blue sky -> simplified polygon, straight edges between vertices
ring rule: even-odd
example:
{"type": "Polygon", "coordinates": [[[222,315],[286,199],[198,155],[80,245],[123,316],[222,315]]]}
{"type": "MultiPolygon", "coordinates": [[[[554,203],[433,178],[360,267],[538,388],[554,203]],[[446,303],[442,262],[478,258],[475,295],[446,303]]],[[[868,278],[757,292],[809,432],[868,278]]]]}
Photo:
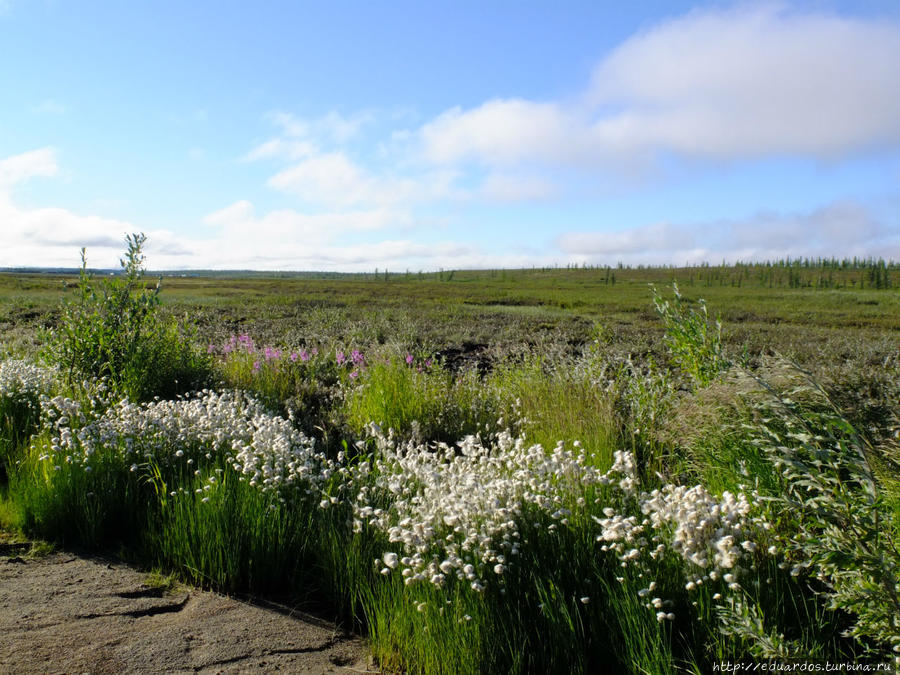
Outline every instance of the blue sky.
{"type": "Polygon", "coordinates": [[[93,266],[112,266],[121,254],[125,232],[147,232],[150,268],[284,269],[357,271],[581,264],[677,264],[810,256],[880,256],[900,261],[900,4],[894,2],[708,3],[502,2],[66,2],[62,0],[0,0],[0,266],[76,266],[83,245],[93,266]]]}

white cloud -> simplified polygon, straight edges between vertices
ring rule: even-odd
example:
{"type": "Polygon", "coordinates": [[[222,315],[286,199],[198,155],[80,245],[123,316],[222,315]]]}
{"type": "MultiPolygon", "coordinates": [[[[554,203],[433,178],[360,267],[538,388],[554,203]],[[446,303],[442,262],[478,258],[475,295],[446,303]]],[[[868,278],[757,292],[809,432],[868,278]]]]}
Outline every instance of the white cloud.
{"type": "MultiPolygon", "coordinates": [[[[139,230],[136,226],[126,221],[92,215],[79,215],[65,209],[56,207],[26,208],[16,204],[10,191],[16,184],[35,177],[47,177],[56,175],[58,171],[55,151],[50,147],[27,152],[0,160],[0,240],[0,266],[11,267],[23,266],[64,267],[76,267],[80,264],[79,251],[83,246],[88,248],[88,264],[95,267],[115,267],[124,249],[124,234],[139,230]]],[[[188,255],[191,249],[170,232],[163,230],[154,230],[147,232],[157,250],[166,250],[168,255],[188,255]]]]}
{"type": "Polygon", "coordinates": [[[291,163],[271,176],[267,183],[270,187],[299,198],[306,204],[329,209],[366,208],[381,207],[440,199],[454,194],[453,185],[457,173],[443,169],[420,171],[413,175],[397,173],[398,162],[390,162],[390,170],[379,166],[365,166],[352,157],[343,146],[358,135],[363,127],[374,119],[370,113],[362,113],[348,118],[333,111],[317,119],[305,119],[284,112],[270,113],[267,117],[280,128],[280,135],[258,144],[242,159],[249,162],[265,159],[287,160],[291,163]]]}
{"type": "Polygon", "coordinates": [[[483,197],[492,202],[515,202],[544,200],[554,196],[557,192],[557,188],[552,182],[535,175],[524,175],[500,173],[495,172],[488,175],[484,180],[481,187],[483,197]]]}
{"type": "Polygon", "coordinates": [[[208,269],[370,270],[377,265],[395,270],[461,266],[479,251],[473,246],[451,241],[428,244],[395,237],[397,232],[415,225],[409,213],[382,207],[308,214],[288,208],[257,214],[252,202],[241,200],[206,216],[202,221],[214,230],[214,236],[205,239],[161,229],[148,229],[124,220],[74,213],[64,208],[50,207],[30,208],[16,204],[10,191],[14,185],[31,178],[54,175],[58,170],[54,150],[47,148],[0,159],[0,267],[78,267],[80,249],[86,246],[89,266],[115,269],[122,254],[125,234],[142,230],[148,235],[147,264],[152,269],[208,269]]]}
{"type": "Polygon", "coordinates": [[[582,262],[613,264],[619,261],[630,264],[677,264],[722,261],[753,261],[772,260],[787,257],[883,257],[896,259],[900,252],[900,230],[883,222],[864,206],[854,202],[837,202],[803,213],[786,214],[763,212],[744,219],[725,219],[711,222],[679,224],[658,223],[616,232],[569,232],[558,237],[557,244],[560,250],[582,262]]]}
{"type": "Polygon", "coordinates": [[[270,178],[268,184],[272,187],[299,197],[308,203],[321,204],[331,207],[347,207],[363,204],[391,203],[401,200],[410,193],[413,187],[412,181],[386,179],[370,175],[341,152],[332,152],[311,157],[284,169],[270,178]]]}
{"type": "Polygon", "coordinates": [[[437,163],[451,163],[471,158],[478,158],[490,164],[514,164],[529,160],[554,163],[568,161],[581,150],[572,144],[573,133],[582,123],[569,114],[559,104],[531,102],[519,99],[489,101],[475,109],[465,112],[458,108],[447,111],[421,128],[425,159],[437,163]]]}
{"type": "Polygon", "coordinates": [[[653,27],[629,39],[600,62],[589,85],[578,100],[541,102],[517,99],[491,100],[469,111],[454,107],[419,129],[423,158],[442,165],[471,160],[494,166],[534,164],[607,167],[640,164],[664,152],[689,158],[732,160],[784,154],[830,158],[900,143],[900,23],[791,11],[772,6],[747,5],[728,11],[697,11],[653,27]]]}
{"type": "Polygon", "coordinates": [[[451,241],[425,243],[392,238],[388,233],[411,226],[410,216],[383,209],[364,211],[307,214],[290,209],[272,211],[258,217],[251,202],[240,201],[205,217],[204,222],[219,228],[216,237],[216,257],[213,264],[193,265],[229,269],[255,268],[261,269],[371,271],[375,266],[395,271],[460,266],[481,254],[475,246],[451,241]],[[361,237],[368,238],[378,232],[386,234],[384,239],[373,241],[360,241],[361,237]]]}
{"type": "Polygon", "coordinates": [[[422,172],[414,177],[400,176],[385,172],[379,174],[370,172],[353,161],[343,152],[338,151],[314,155],[293,164],[273,175],[267,182],[268,186],[300,198],[304,203],[334,209],[363,207],[410,206],[414,204],[463,195],[453,186],[458,172],[446,170],[433,170],[422,172]]]}
{"type": "MultiPolygon", "coordinates": [[[[7,195],[0,194],[0,221],[5,225],[0,232],[0,266],[7,267],[29,266],[34,267],[76,267],[80,264],[79,251],[82,247],[88,247],[88,264],[93,267],[116,267],[123,250],[125,234],[139,230],[130,222],[91,215],[80,215],[61,208],[23,208],[12,202],[7,195]]],[[[174,236],[160,231],[149,231],[148,235],[155,246],[172,246],[174,236]]]]}
{"type": "Polygon", "coordinates": [[[559,248],[566,253],[593,256],[616,256],[676,251],[694,248],[694,242],[697,238],[696,234],[690,227],[674,226],[668,223],[659,223],[623,231],[609,232],[572,232],[561,235],[558,240],[559,248]]]}
{"type": "Polygon", "coordinates": [[[41,176],[45,177],[54,176],[58,171],[58,166],[56,160],[56,154],[54,148],[42,148],[6,158],[0,161],[0,190],[8,188],[15,184],[33,177],[41,176]]]}
{"type": "Polygon", "coordinates": [[[252,202],[242,200],[206,216],[203,222],[220,228],[220,236],[230,241],[240,241],[254,248],[261,246],[271,248],[295,245],[304,246],[311,242],[331,241],[346,233],[383,230],[389,227],[404,226],[408,221],[407,215],[383,209],[322,213],[305,213],[290,209],[273,210],[261,217],[257,217],[252,202]]]}
{"type": "Polygon", "coordinates": [[[332,110],[322,116],[315,118],[305,118],[281,111],[272,112],[266,116],[269,120],[281,129],[282,135],[290,138],[313,139],[321,141],[325,141],[339,145],[345,143],[359,135],[365,125],[369,124],[373,119],[373,115],[368,112],[361,112],[349,117],[332,110]]]}
{"type": "Polygon", "coordinates": [[[638,148],[659,148],[693,156],[731,159],[779,153],[793,153],[827,157],[900,142],[900,24],[832,15],[795,13],[771,6],[749,6],[734,10],[692,13],[631,38],[598,65],[589,94],[594,104],[623,106],[623,112],[599,119],[595,129],[600,139],[638,148]]]}
{"type": "Polygon", "coordinates": [[[305,140],[295,140],[283,138],[274,138],[259,144],[243,157],[243,161],[253,161],[271,158],[286,158],[292,160],[308,157],[317,153],[318,149],[312,142],[305,140]]]}

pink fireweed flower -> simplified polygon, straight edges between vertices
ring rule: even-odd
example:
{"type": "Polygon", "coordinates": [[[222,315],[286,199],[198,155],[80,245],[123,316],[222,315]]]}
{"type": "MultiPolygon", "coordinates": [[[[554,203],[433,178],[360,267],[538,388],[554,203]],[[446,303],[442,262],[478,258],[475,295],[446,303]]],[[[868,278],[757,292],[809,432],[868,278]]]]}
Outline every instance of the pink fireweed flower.
{"type": "Polygon", "coordinates": [[[301,360],[305,362],[309,360],[310,356],[309,352],[305,349],[301,349],[300,353],[299,354],[301,360]]]}
{"type": "Polygon", "coordinates": [[[252,371],[254,374],[260,370],[260,363],[258,360],[253,362],[252,371]]]}
{"type": "Polygon", "coordinates": [[[349,376],[351,379],[355,379],[357,378],[359,374],[358,371],[354,370],[349,375],[349,376]]]}
{"type": "Polygon", "coordinates": [[[414,361],[414,357],[410,354],[408,353],[405,358],[405,361],[407,365],[411,365],[414,361]]]}
{"type": "Polygon", "coordinates": [[[266,347],[264,351],[265,359],[267,361],[276,360],[280,358],[281,354],[282,353],[278,350],[270,347],[266,347]]]}
{"type": "Polygon", "coordinates": [[[351,354],[351,358],[352,362],[356,365],[360,365],[364,363],[365,359],[361,352],[357,349],[354,349],[351,354]]]}
{"type": "Polygon", "coordinates": [[[311,352],[312,356],[314,356],[318,355],[319,351],[318,348],[316,348],[314,347],[311,352]]]}
{"type": "Polygon", "coordinates": [[[299,356],[296,352],[292,352],[289,357],[292,362],[296,362],[299,356]]]}
{"type": "Polygon", "coordinates": [[[432,364],[432,360],[430,359],[426,359],[425,364],[425,366],[426,368],[431,366],[432,364]]]}
{"type": "Polygon", "coordinates": [[[237,337],[238,343],[249,353],[253,352],[255,348],[252,338],[247,334],[243,334],[237,337]]]}
{"type": "Polygon", "coordinates": [[[207,353],[214,353],[216,350],[215,345],[211,343],[208,346],[207,353]]]}
{"type": "Polygon", "coordinates": [[[347,360],[343,351],[338,351],[336,354],[336,361],[338,365],[341,365],[347,360]]]}

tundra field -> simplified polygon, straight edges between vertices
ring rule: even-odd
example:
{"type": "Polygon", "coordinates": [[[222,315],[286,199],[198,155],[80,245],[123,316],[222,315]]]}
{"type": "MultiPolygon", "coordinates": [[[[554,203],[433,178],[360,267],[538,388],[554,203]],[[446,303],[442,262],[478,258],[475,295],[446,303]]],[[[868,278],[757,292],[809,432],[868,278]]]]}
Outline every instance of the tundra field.
{"type": "Polygon", "coordinates": [[[810,261],[673,269],[589,268],[332,275],[210,273],[157,279],[143,273],[142,236],[133,236],[119,274],[6,273],[0,276],[0,514],[3,528],[65,545],[106,550],[200,586],[300,602],[364,634],[385,671],[435,673],[710,672],[718,662],[900,664],[900,267],[878,261],[810,261]]]}

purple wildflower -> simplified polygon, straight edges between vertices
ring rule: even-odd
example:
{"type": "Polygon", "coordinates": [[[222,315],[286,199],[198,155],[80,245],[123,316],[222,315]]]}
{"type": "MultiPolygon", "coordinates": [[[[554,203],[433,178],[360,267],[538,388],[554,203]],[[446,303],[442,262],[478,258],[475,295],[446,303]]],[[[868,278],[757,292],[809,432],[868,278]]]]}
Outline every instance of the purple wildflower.
{"type": "Polygon", "coordinates": [[[247,334],[241,334],[237,339],[241,346],[249,353],[253,352],[255,348],[252,338],[247,334]]]}
{"type": "Polygon", "coordinates": [[[292,352],[289,357],[292,362],[296,362],[299,356],[296,352],[292,352]]]}
{"type": "Polygon", "coordinates": [[[365,359],[362,353],[358,349],[354,349],[351,354],[351,360],[355,365],[359,365],[364,363],[365,359]]]}
{"type": "Polygon", "coordinates": [[[338,365],[341,365],[347,360],[343,351],[338,351],[336,355],[336,361],[338,365]]]}
{"type": "Polygon", "coordinates": [[[310,356],[306,349],[301,349],[301,350],[299,355],[301,360],[305,362],[309,360],[310,356]]]}
{"type": "Polygon", "coordinates": [[[257,359],[253,364],[252,371],[254,373],[258,372],[260,369],[260,363],[257,359]]]}
{"type": "Polygon", "coordinates": [[[407,365],[412,365],[414,360],[414,357],[409,353],[405,356],[405,361],[407,365]]]}
{"type": "Polygon", "coordinates": [[[359,375],[358,371],[354,370],[349,375],[350,378],[352,379],[356,379],[359,375]]]}

